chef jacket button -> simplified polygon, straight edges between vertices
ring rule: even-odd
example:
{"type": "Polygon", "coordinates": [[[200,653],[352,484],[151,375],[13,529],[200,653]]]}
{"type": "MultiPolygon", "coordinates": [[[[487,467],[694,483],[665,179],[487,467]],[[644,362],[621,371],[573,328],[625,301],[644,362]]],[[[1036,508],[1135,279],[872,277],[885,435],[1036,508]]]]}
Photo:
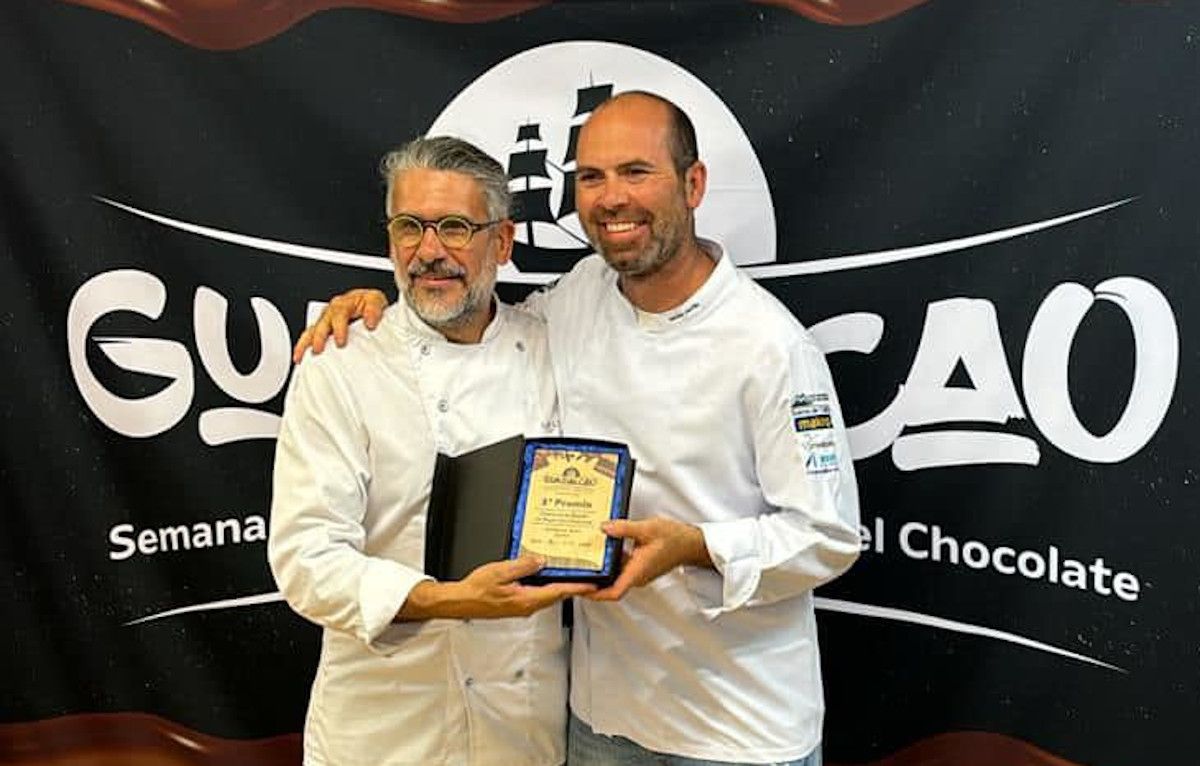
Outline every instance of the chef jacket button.
{"type": "Polygon", "coordinates": [[[449,408],[448,400],[444,399],[440,399],[437,404],[437,408],[439,412],[444,413],[448,412],[449,408]]]}
{"type": "Polygon", "coordinates": [[[421,344],[420,351],[423,356],[428,356],[430,353],[430,346],[427,344],[421,344]]]}

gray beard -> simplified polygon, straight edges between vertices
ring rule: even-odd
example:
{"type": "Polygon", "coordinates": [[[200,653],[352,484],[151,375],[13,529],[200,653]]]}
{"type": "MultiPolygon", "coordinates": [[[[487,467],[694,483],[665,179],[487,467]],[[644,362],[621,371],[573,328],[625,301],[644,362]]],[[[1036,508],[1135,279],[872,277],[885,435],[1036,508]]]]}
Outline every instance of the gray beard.
{"type": "Polygon", "coordinates": [[[490,306],[496,279],[497,266],[494,262],[485,267],[473,284],[469,286],[461,303],[456,306],[433,305],[427,300],[422,306],[414,296],[411,278],[407,275],[396,274],[395,280],[400,293],[407,304],[421,320],[434,329],[447,328],[456,328],[466,324],[481,311],[487,311],[490,306]]]}

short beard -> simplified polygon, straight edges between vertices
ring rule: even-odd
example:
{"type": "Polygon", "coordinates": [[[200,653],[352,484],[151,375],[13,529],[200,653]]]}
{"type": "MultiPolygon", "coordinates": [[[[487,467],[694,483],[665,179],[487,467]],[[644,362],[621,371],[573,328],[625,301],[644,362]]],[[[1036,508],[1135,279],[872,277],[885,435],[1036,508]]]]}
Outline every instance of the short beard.
{"type": "Polygon", "coordinates": [[[481,271],[474,281],[467,284],[467,289],[458,303],[447,305],[435,299],[419,299],[413,284],[413,277],[429,273],[441,276],[450,275],[463,276],[454,270],[446,267],[442,259],[413,268],[407,273],[397,273],[396,282],[406,302],[422,321],[435,329],[454,329],[467,324],[480,313],[489,310],[497,274],[497,265],[494,259],[488,258],[483,262],[481,271]]]}
{"type": "Polygon", "coordinates": [[[677,254],[681,243],[675,243],[675,247],[668,249],[666,242],[654,242],[651,247],[634,258],[626,260],[619,260],[601,247],[593,245],[608,265],[615,271],[624,276],[637,277],[649,276],[657,272],[677,254]]]}
{"type": "Polygon", "coordinates": [[[625,251],[607,252],[602,246],[599,231],[605,224],[597,221],[592,224],[596,227],[596,236],[589,236],[589,241],[595,251],[600,254],[607,264],[620,275],[630,277],[646,277],[656,273],[679,253],[685,240],[685,233],[687,226],[687,211],[685,210],[676,215],[654,218],[651,227],[651,240],[647,248],[633,258],[621,260],[618,256],[625,251]]]}

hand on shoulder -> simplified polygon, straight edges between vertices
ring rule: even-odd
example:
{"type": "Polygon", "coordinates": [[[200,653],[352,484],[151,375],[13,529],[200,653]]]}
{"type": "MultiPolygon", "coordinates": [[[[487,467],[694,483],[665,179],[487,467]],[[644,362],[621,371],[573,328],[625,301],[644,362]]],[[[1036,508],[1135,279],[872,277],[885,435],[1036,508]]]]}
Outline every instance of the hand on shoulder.
{"type": "Polygon", "coordinates": [[[332,298],[316,321],[302,332],[293,349],[293,363],[299,363],[305,351],[311,348],[313,355],[322,353],[331,333],[336,345],[342,348],[347,342],[350,323],[361,317],[368,330],[374,330],[378,325],[389,302],[386,295],[380,290],[372,288],[355,288],[332,298]]]}

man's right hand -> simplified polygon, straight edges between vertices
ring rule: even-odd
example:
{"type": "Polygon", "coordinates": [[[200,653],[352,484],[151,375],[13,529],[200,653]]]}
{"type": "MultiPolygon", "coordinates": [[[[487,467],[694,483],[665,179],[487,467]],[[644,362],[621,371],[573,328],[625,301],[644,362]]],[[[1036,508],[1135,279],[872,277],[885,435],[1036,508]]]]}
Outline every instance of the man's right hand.
{"type": "Polygon", "coordinates": [[[299,363],[306,349],[311,347],[313,354],[321,354],[331,332],[338,347],[344,346],[347,340],[349,324],[355,319],[362,318],[368,330],[374,330],[382,318],[384,309],[388,306],[388,298],[382,291],[372,288],[355,288],[332,298],[315,323],[306,328],[298,340],[293,351],[293,363],[299,363]]]}
{"type": "Polygon", "coordinates": [[[458,582],[421,582],[411,590],[397,617],[401,621],[422,620],[439,618],[484,619],[528,616],[572,596],[584,596],[595,591],[595,585],[580,583],[556,583],[538,586],[521,585],[519,579],[535,573],[544,566],[541,560],[532,556],[523,556],[517,559],[483,564],[458,582]]]}

